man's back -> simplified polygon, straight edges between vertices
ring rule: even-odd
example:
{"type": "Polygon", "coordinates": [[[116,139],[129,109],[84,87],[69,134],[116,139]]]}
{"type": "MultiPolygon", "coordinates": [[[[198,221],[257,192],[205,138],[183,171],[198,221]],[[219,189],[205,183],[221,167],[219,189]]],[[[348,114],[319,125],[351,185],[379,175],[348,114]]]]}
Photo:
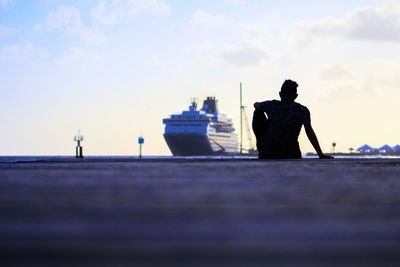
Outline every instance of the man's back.
{"type": "Polygon", "coordinates": [[[307,136],[320,158],[324,159],[333,158],[322,153],[318,140],[311,125],[310,112],[306,107],[294,102],[297,97],[297,90],[298,84],[291,80],[285,80],[279,93],[281,100],[266,101],[261,103],[257,102],[254,104],[255,110],[253,118],[253,130],[257,140],[257,147],[259,154],[259,158],[301,158],[301,152],[297,141],[302,125],[304,125],[307,136]],[[266,112],[268,119],[264,116],[266,112]]]}
{"type": "Polygon", "coordinates": [[[268,117],[268,126],[264,137],[259,140],[258,147],[261,157],[270,158],[301,158],[301,152],[297,140],[302,126],[305,122],[310,121],[310,114],[308,109],[304,106],[295,102],[286,102],[275,100],[271,101],[267,101],[260,103],[258,110],[266,113],[268,117]]]}

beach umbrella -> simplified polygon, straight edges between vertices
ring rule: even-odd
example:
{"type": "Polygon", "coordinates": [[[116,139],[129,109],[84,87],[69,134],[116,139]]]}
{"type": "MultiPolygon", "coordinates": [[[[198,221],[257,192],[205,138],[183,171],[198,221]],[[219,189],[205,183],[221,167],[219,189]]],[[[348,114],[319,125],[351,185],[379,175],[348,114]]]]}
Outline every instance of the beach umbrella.
{"type": "Polygon", "coordinates": [[[397,145],[392,148],[397,151],[400,150],[400,145],[397,145]]]}
{"type": "Polygon", "coordinates": [[[383,146],[377,150],[381,151],[393,151],[393,148],[387,145],[385,145],[383,146]]]}
{"type": "Polygon", "coordinates": [[[356,150],[359,151],[369,151],[367,150],[373,151],[376,149],[374,148],[373,148],[370,146],[366,144],[366,145],[362,146],[356,150]]]}

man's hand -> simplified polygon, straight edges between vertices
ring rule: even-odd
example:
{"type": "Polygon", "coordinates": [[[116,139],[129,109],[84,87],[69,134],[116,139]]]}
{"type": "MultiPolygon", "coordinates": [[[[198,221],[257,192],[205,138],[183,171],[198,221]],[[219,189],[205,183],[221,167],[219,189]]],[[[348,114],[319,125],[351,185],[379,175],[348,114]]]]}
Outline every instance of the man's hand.
{"type": "Polygon", "coordinates": [[[323,159],[334,159],[334,157],[324,154],[322,154],[318,156],[320,157],[318,158],[323,159]]]}

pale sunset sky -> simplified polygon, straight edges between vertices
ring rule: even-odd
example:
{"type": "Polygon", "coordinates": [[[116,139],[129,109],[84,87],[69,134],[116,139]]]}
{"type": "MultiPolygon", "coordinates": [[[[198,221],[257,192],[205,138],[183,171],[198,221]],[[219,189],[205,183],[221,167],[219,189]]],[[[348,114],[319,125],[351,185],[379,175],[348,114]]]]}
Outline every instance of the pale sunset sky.
{"type": "MultiPolygon", "coordinates": [[[[86,139],[83,143],[85,155],[138,155],[137,137],[142,134],[146,140],[142,151],[146,155],[171,155],[163,137],[164,126],[161,119],[188,108],[192,96],[201,101],[209,94],[219,99],[219,110],[233,119],[235,128],[239,131],[239,83],[244,82],[244,104],[248,106],[247,115],[251,119],[253,102],[279,98],[278,92],[283,81],[290,78],[299,83],[297,102],[307,106],[311,113],[312,124],[324,151],[329,152],[332,141],[337,142],[337,150],[344,151],[366,144],[377,147],[387,144],[393,146],[400,143],[400,1],[356,0],[321,1],[317,0],[204,0],[200,1],[166,0],[112,0],[106,1],[84,0],[0,0],[0,155],[73,155],[76,147],[72,139],[79,127],[86,139]]],[[[313,150],[302,130],[300,141],[303,154],[313,150]]]]}

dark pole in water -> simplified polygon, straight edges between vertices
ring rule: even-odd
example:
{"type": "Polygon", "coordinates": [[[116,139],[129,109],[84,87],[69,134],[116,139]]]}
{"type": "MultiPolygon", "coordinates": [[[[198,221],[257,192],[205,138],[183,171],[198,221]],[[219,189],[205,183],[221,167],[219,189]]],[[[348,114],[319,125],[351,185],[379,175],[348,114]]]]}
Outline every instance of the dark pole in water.
{"type": "Polygon", "coordinates": [[[240,154],[242,154],[243,144],[243,131],[242,118],[243,114],[242,116],[243,109],[242,100],[242,82],[240,82],[240,154]]]}

